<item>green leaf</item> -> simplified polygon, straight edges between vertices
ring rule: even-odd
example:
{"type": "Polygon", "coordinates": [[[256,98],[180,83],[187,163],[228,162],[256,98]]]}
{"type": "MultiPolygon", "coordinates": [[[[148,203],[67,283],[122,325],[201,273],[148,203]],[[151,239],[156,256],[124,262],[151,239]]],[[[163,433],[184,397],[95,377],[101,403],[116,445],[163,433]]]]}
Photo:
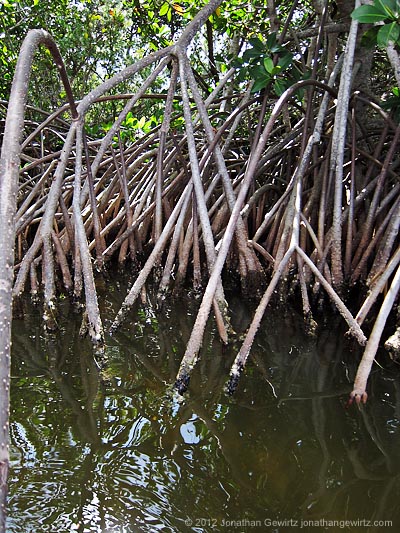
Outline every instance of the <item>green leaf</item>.
{"type": "Polygon", "coordinates": [[[352,18],[362,23],[372,23],[382,21],[387,19],[388,15],[386,11],[376,6],[367,5],[363,5],[354,10],[351,15],[352,18]]]}
{"type": "Polygon", "coordinates": [[[276,44],[277,42],[276,37],[276,33],[274,32],[269,35],[266,42],[267,48],[271,50],[276,44]]]}
{"type": "Polygon", "coordinates": [[[271,74],[274,68],[274,64],[272,59],[268,57],[266,57],[265,59],[264,57],[263,63],[266,71],[271,74]]]}
{"type": "Polygon", "coordinates": [[[262,78],[258,78],[255,82],[251,90],[251,93],[255,93],[261,90],[266,87],[267,83],[270,82],[271,78],[268,76],[266,76],[262,78]]]}
{"type": "Polygon", "coordinates": [[[287,53],[280,58],[278,62],[278,66],[282,69],[280,70],[284,70],[290,66],[293,60],[293,56],[291,53],[287,53]]]}
{"type": "Polygon", "coordinates": [[[398,16],[397,15],[399,8],[399,3],[395,0],[375,0],[374,4],[377,7],[383,12],[387,13],[387,17],[394,19],[398,16]]]}
{"type": "Polygon", "coordinates": [[[243,58],[246,62],[247,61],[252,58],[259,57],[260,57],[261,53],[259,50],[253,48],[251,49],[247,49],[243,54],[243,58]]]}
{"type": "Polygon", "coordinates": [[[247,68],[244,67],[240,69],[238,73],[237,78],[236,78],[238,82],[244,81],[246,79],[247,75],[247,68]]]}
{"type": "Polygon", "coordinates": [[[263,65],[258,64],[253,66],[248,69],[249,74],[254,80],[258,80],[259,78],[263,78],[268,75],[263,65]]]}
{"type": "Polygon", "coordinates": [[[361,40],[361,44],[367,48],[371,49],[372,48],[376,45],[377,41],[377,35],[380,28],[380,26],[373,26],[373,27],[366,31],[362,36],[361,40]]]}
{"type": "Polygon", "coordinates": [[[231,66],[234,68],[241,68],[243,64],[243,58],[237,58],[231,62],[231,66]]]}
{"type": "Polygon", "coordinates": [[[386,100],[382,101],[381,104],[382,109],[389,111],[395,107],[397,107],[398,106],[400,102],[398,97],[391,97],[386,100]]]}
{"type": "Polygon", "coordinates": [[[253,48],[259,50],[257,51],[262,52],[264,49],[264,45],[262,41],[257,37],[253,38],[251,38],[249,39],[249,43],[253,48]]]}
{"type": "Polygon", "coordinates": [[[162,16],[163,16],[169,11],[170,7],[168,3],[163,3],[160,8],[159,11],[159,15],[162,16]]]}
{"type": "Polygon", "coordinates": [[[379,46],[386,48],[390,42],[395,43],[398,39],[400,35],[400,27],[397,22],[392,22],[392,23],[381,26],[378,32],[377,37],[377,42],[379,46]]]}
{"type": "Polygon", "coordinates": [[[400,91],[398,87],[393,87],[392,92],[395,96],[389,98],[381,102],[381,107],[385,110],[391,112],[392,116],[397,123],[400,119],[400,91]]]}
{"type": "Polygon", "coordinates": [[[277,96],[281,96],[286,89],[286,85],[284,82],[284,81],[276,79],[274,83],[274,89],[277,96]]]}
{"type": "Polygon", "coordinates": [[[277,53],[286,51],[284,47],[279,44],[276,44],[270,48],[270,51],[273,53],[277,53]]]}

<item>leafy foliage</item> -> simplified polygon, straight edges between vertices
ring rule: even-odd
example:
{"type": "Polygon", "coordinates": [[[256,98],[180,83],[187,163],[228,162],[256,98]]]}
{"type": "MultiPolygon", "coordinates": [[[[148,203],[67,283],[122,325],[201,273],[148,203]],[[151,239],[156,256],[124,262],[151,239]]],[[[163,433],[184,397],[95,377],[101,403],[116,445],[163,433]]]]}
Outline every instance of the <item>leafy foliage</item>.
{"type": "Polygon", "coordinates": [[[371,29],[367,37],[371,40],[377,42],[378,46],[386,47],[389,42],[399,43],[400,31],[400,2],[397,0],[375,0],[373,5],[363,5],[354,10],[352,14],[352,18],[362,23],[367,23],[371,24],[378,23],[384,23],[371,29]]]}
{"type": "MultiPolygon", "coordinates": [[[[0,0],[0,34],[2,42],[0,49],[0,99],[7,100],[21,43],[27,32],[34,28],[44,28],[53,36],[58,45],[73,83],[74,93],[78,99],[103,80],[108,78],[125,66],[153,51],[171,44],[179,35],[205,2],[196,0],[180,0],[176,3],[163,0],[89,0],[82,2],[75,0],[0,0]]],[[[205,85],[212,86],[213,80],[207,58],[210,46],[214,46],[215,60],[213,67],[222,72],[227,69],[229,46],[231,40],[235,40],[239,49],[252,39],[259,40],[261,36],[271,32],[270,19],[266,17],[267,1],[244,4],[238,0],[232,0],[221,5],[209,19],[213,43],[208,41],[205,32],[197,36],[191,54],[197,70],[204,80],[205,85]]],[[[32,81],[32,104],[42,108],[60,105],[66,100],[60,87],[57,74],[53,69],[49,54],[36,59],[32,81]]],[[[306,14],[299,11],[296,16],[296,27],[305,24],[306,14]]],[[[277,7],[280,16],[285,17],[291,6],[283,4],[277,7]]],[[[133,90],[132,84],[127,83],[119,92],[133,90]]],[[[273,73],[274,82],[280,78],[278,71],[273,73]]],[[[267,44],[270,53],[276,44],[267,44]]],[[[282,59],[285,52],[281,49],[278,53],[282,59]]],[[[279,65],[283,72],[289,65],[279,65]]]]}
{"type": "Polygon", "coordinates": [[[279,96],[291,85],[296,81],[301,78],[303,74],[294,61],[294,56],[287,48],[279,44],[275,33],[271,33],[268,37],[265,43],[258,37],[250,38],[249,42],[250,46],[243,54],[243,56],[235,61],[233,65],[240,69],[238,79],[243,80],[247,75],[255,81],[251,89],[254,94],[272,83],[275,93],[279,96]]]}
{"type": "MultiPolygon", "coordinates": [[[[363,36],[362,43],[370,48],[377,46],[381,48],[386,48],[391,43],[398,46],[400,43],[400,2],[397,0],[375,0],[373,5],[363,5],[354,10],[352,14],[352,18],[362,23],[371,24],[375,24],[363,36]]],[[[392,112],[393,117],[396,121],[400,121],[400,90],[397,86],[392,89],[392,96],[382,101],[382,107],[387,110],[392,112]]]]}
{"type": "MultiPolygon", "coordinates": [[[[76,0],[0,0],[0,32],[2,39],[0,50],[0,100],[7,100],[18,53],[23,39],[29,29],[41,27],[49,31],[58,44],[72,82],[74,95],[78,99],[94,87],[126,66],[152,51],[169,45],[176,40],[204,2],[196,0],[180,0],[173,2],[162,0],[90,0],[83,2],[76,0]]],[[[219,78],[219,73],[223,73],[232,65],[239,69],[235,88],[240,90],[248,79],[254,80],[252,92],[256,93],[268,86],[277,96],[297,80],[309,76],[301,55],[307,51],[308,43],[303,41],[300,48],[290,39],[281,44],[276,32],[272,31],[267,1],[244,4],[238,0],[232,0],[221,5],[209,19],[209,35],[204,28],[196,37],[190,51],[192,63],[199,83],[205,94],[209,94],[219,78]]],[[[398,44],[400,37],[400,3],[395,0],[376,0],[373,5],[364,5],[354,11],[352,17],[364,23],[384,23],[373,27],[364,35],[364,42],[374,46],[385,47],[390,40],[398,44]]],[[[38,54],[31,80],[30,103],[38,108],[49,109],[61,106],[66,100],[49,53],[38,54]]],[[[132,137],[139,131],[146,133],[162,118],[162,108],[144,100],[140,108],[121,134],[132,137]]],[[[115,100],[93,107],[88,118],[90,132],[106,131],[121,109],[124,102],[115,100]]],[[[292,31],[299,32],[310,26],[309,10],[313,8],[309,2],[304,2],[301,9],[295,9],[290,26],[292,31]]],[[[134,92],[142,82],[139,77],[121,84],[114,92],[134,92]]],[[[276,2],[276,12],[281,23],[290,14],[292,3],[276,2]]],[[[153,87],[153,91],[166,92],[167,78],[161,78],[153,87]]]]}
{"type": "MultiPolygon", "coordinates": [[[[0,99],[7,99],[11,86],[12,76],[22,41],[28,31],[34,28],[44,28],[53,36],[59,47],[72,82],[75,96],[79,98],[100,82],[108,78],[125,66],[153,50],[170,44],[172,30],[163,24],[163,17],[157,16],[152,2],[100,0],[89,0],[85,2],[74,0],[49,1],[33,0],[0,0],[0,29],[3,45],[0,49],[0,99]]],[[[46,53],[40,56],[35,63],[34,74],[31,81],[35,100],[34,104],[39,107],[59,106],[65,100],[65,95],[60,88],[57,74],[52,67],[50,56],[46,53]]],[[[180,22],[174,19],[170,26],[178,27],[180,22]]],[[[120,90],[130,90],[133,86],[127,85],[120,90]]]]}
{"type": "Polygon", "coordinates": [[[393,117],[396,121],[400,123],[400,90],[397,86],[391,89],[392,95],[381,103],[382,108],[392,112],[393,117]]]}

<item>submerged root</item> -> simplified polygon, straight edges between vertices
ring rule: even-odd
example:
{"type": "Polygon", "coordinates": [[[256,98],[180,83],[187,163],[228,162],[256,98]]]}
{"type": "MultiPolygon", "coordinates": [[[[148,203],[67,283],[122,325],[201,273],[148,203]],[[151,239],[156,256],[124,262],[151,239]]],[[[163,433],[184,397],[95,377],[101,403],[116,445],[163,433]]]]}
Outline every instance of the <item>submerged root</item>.
{"type": "Polygon", "coordinates": [[[178,393],[179,395],[183,396],[186,392],[188,390],[190,379],[190,375],[191,374],[182,372],[182,375],[175,381],[174,388],[178,393]]]}
{"type": "Polygon", "coordinates": [[[225,386],[225,390],[228,395],[233,395],[235,392],[238,386],[240,377],[244,369],[244,366],[239,363],[240,364],[234,365],[231,370],[229,379],[226,384],[225,386]]]}
{"type": "Polygon", "coordinates": [[[350,393],[350,396],[348,402],[348,406],[352,405],[354,401],[355,401],[357,405],[361,404],[359,403],[366,404],[368,398],[368,394],[365,390],[355,389],[350,393]]]}
{"type": "Polygon", "coordinates": [[[310,336],[311,337],[315,337],[317,333],[318,328],[318,324],[314,319],[311,313],[309,313],[305,318],[305,326],[306,334],[310,336]]]}
{"type": "Polygon", "coordinates": [[[56,307],[54,301],[50,301],[45,303],[44,307],[43,318],[44,324],[46,331],[51,332],[57,331],[59,327],[57,320],[57,312],[56,307]]]}
{"type": "Polygon", "coordinates": [[[245,279],[241,279],[241,284],[242,292],[245,297],[250,299],[255,300],[259,299],[265,289],[266,281],[266,276],[264,271],[261,267],[254,270],[248,270],[244,278],[245,279]]]}
{"type": "MultiPolygon", "coordinates": [[[[313,285],[316,301],[326,293],[348,325],[350,332],[362,346],[368,341],[360,326],[373,305],[394,278],[377,320],[377,328],[369,338],[352,399],[366,400],[366,382],[379,342],[381,327],[395,303],[400,282],[394,273],[400,262],[398,239],[400,212],[398,175],[389,168],[400,130],[387,118],[378,139],[380,150],[369,155],[360,149],[358,138],[348,139],[352,149],[338,151],[336,140],[347,139],[346,116],[353,103],[350,92],[340,99],[334,89],[339,67],[332,72],[328,84],[311,78],[294,83],[277,99],[233,99],[231,89],[224,93],[232,71],[205,100],[186,54],[191,40],[217,6],[206,5],[172,47],[159,50],[134,63],[84,96],[77,107],[68,89],[71,121],[62,125],[63,148],[51,146],[44,132],[58,127],[55,114],[36,125],[32,117],[24,124],[23,116],[26,87],[11,96],[19,114],[17,122],[11,112],[6,121],[6,131],[19,130],[5,136],[1,164],[5,171],[0,182],[20,189],[10,200],[1,229],[16,217],[18,263],[13,292],[18,297],[24,290],[29,275],[32,297],[37,297],[41,283],[45,294],[45,321],[50,330],[58,325],[50,303],[55,300],[57,286],[81,301],[84,312],[82,334],[89,335],[95,347],[103,345],[104,335],[95,279],[96,269],[104,269],[109,261],[117,262],[126,270],[131,263],[138,267],[138,273],[112,323],[111,334],[123,323],[137,299],[147,306],[148,279],[157,280],[159,303],[181,292],[199,291],[203,297],[176,381],[176,390],[185,391],[200,352],[207,320],[215,320],[222,344],[228,343],[231,327],[223,290],[237,280],[243,296],[260,301],[231,372],[229,390],[233,392],[244,369],[262,318],[280,283],[285,292],[281,299],[295,295],[299,285],[307,333],[314,334],[317,327],[312,315],[309,293],[313,285]],[[139,72],[142,77],[136,94],[120,96],[119,115],[101,139],[88,139],[84,127],[90,107],[139,72]],[[373,280],[372,292],[354,318],[339,290],[351,281],[352,268],[364,257],[373,270],[363,276],[373,280]],[[124,125],[129,114],[148,116],[150,106],[159,109],[160,96],[165,102],[163,120],[151,131],[142,135],[136,130],[130,137],[124,125]],[[304,90],[320,94],[313,105],[299,106],[295,99],[304,90]],[[170,81],[167,94],[148,94],[160,75],[170,81]],[[260,125],[253,132],[240,117],[246,110],[249,122],[260,125]],[[370,235],[379,235],[379,246],[370,246],[370,235]],[[29,134],[25,142],[10,142],[23,136],[25,130],[29,134]],[[351,183],[349,205],[342,203],[351,183]],[[343,168],[352,168],[348,179],[343,179],[343,168]],[[18,175],[18,163],[22,158],[27,163],[18,175]],[[327,161],[342,162],[329,170],[327,161]],[[41,157],[36,148],[47,142],[41,157]],[[359,178],[367,166],[368,180],[359,178]],[[381,169],[378,178],[370,178],[377,168],[381,169]],[[288,286],[288,275],[296,284],[288,286]]],[[[15,240],[15,227],[6,234],[1,231],[3,246],[7,248],[0,275],[12,269],[12,252],[15,240]]],[[[394,358],[400,357],[400,335],[398,331],[385,343],[394,358]]],[[[340,84],[351,78],[352,62],[344,64],[340,84]]],[[[36,30],[28,40],[49,39],[48,35],[36,30]]],[[[11,289],[11,276],[4,280],[5,294],[11,289]]]]}

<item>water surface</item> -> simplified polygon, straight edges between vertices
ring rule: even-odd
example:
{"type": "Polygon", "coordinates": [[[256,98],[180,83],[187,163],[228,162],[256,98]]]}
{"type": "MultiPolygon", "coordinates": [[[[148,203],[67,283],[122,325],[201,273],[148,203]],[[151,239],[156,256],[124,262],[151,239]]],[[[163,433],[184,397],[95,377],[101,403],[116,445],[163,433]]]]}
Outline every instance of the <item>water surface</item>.
{"type": "MultiPolygon", "coordinates": [[[[131,316],[132,322],[114,337],[107,339],[107,380],[100,380],[89,342],[79,337],[79,319],[64,301],[59,335],[46,335],[41,327],[40,308],[26,306],[24,319],[14,320],[12,387],[12,453],[8,529],[9,533],[130,532],[289,531],[400,531],[400,386],[398,366],[392,364],[383,369],[375,366],[369,385],[369,402],[365,408],[345,408],[360,353],[351,342],[344,340],[342,319],[331,317],[314,338],[306,337],[301,317],[293,311],[273,311],[265,318],[246,371],[233,399],[222,391],[240,341],[222,347],[211,324],[208,329],[201,356],[190,383],[190,390],[181,404],[169,391],[191,330],[195,312],[184,302],[162,312],[138,308],[131,316]]],[[[232,323],[239,333],[246,329],[250,315],[244,303],[232,298],[232,323]]],[[[118,296],[102,301],[103,313],[110,318],[118,303],[118,296]]]]}

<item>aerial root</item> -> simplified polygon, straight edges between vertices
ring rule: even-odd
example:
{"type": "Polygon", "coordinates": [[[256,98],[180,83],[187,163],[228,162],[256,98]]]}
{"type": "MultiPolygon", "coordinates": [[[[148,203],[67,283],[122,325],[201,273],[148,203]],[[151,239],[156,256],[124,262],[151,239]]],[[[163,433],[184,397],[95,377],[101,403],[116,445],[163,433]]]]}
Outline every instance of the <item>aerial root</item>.
{"type": "MultiPolygon", "coordinates": [[[[19,185],[17,209],[7,207],[7,221],[17,213],[18,251],[14,296],[21,296],[29,278],[32,298],[36,298],[44,286],[44,312],[49,328],[56,327],[57,290],[73,291],[73,298],[83,303],[85,330],[96,347],[105,341],[94,275],[104,272],[110,262],[139,267],[139,272],[111,325],[111,334],[123,323],[138,297],[145,306],[150,296],[145,292],[150,274],[159,281],[158,301],[162,302],[187,288],[204,296],[178,372],[177,389],[184,390],[198,358],[207,321],[213,315],[220,339],[225,344],[233,337],[224,292],[232,277],[240,283],[243,297],[261,300],[231,373],[232,389],[236,388],[269,301],[273,298],[278,283],[287,278],[293,288],[300,288],[307,332],[316,332],[308,292],[313,284],[316,300],[324,290],[348,324],[350,332],[362,346],[368,341],[360,326],[379,297],[389,286],[400,261],[398,238],[400,208],[398,175],[389,167],[400,130],[388,117],[379,136],[379,150],[370,155],[360,149],[358,138],[352,136],[350,154],[357,154],[348,180],[342,180],[342,169],[329,169],[328,160],[336,161],[337,147],[331,146],[336,138],[348,138],[339,127],[334,137],[325,122],[335,123],[333,100],[345,115],[353,105],[349,94],[342,103],[333,87],[340,68],[335,69],[327,84],[311,78],[294,83],[272,105],[267,94],[261,103],[259,99],[224,93],[229,75],[204,99],[187,56],[187,45],[218,3],[214,0],[196,17],[175,45],[146,56],[86,95],[77,106],[70,97],[71,122],[59,121],[51,114],[40,125],[31,120],[23,124],[23,102],[13,93],[12,102],[18,101],[18,133],[4,136],[6,149],[16,160],[22,156],[27,163],[21,171],[4,163],[10,154],[2,155],[5,183],[13,180],[19,185]],[[151,73],[134,95],[121,95],[121,110],[108,131],[101,139],[90,139],[85,130],[85,117],[94,102],[132,76],[150,69],[151,73]],[[342,283],[351,282],[351,267],[362,263],[364,276],[371,289],[355,319],[341,296],[342,283]],[[166,102],[163,122],[145,134],[128,135],[125,123],[130,112],[139,117],[161,98],[166,102]],[[303,89],[321,93],[317,106],[307,105],[305,114],[294,100],[303,89]],[[38,139],[45,139],[49,127],[59,131],[64,147],[47,145],[40,155],[37,151],[38,139]],[[160,74],[171,77],[167,94],[145,95],[160,74]],[[10,147],[9,139],[20,136],[27,130],[27,140],[10,147]],[[367,167],[366,179],[356,178],[354,166],[367,167]],[[240,116],[245,113],[258,126],[254,132],[240,116]],[[366,235],[357,221],[368,220],[366,235]],[[289,109],[293,109],[289,129],[285,123],[289,109]],[[350,193],[349,204],[336,200],[350,193]],[[330,183],[343,190],[335,195],[330,183]],[[346,247],[340,241],[347,234],[346,247]]],[[[395,359],[400,355],[398,330],[385,344],[395,359]]],[[[399,288],[391,283],[389,300],[384,301],[385,314],[393,308],[399,288]]],[[[374,333],[367,351],[368,364],[372,364],[379,342],[374,333]]],[[[365,401],[366,383],[354,386],[354,400],[365,401]]],[[[49,39],[47,33],[32,33],[28,40],[49,39]]],[[[9,256],[0,270],[6,272],[12,262],[9,256]]],[[[16,240],[3,237],[4,246],[16,240]]],[[[388,317],[379,316],[379,325],[388,317]]]]}

